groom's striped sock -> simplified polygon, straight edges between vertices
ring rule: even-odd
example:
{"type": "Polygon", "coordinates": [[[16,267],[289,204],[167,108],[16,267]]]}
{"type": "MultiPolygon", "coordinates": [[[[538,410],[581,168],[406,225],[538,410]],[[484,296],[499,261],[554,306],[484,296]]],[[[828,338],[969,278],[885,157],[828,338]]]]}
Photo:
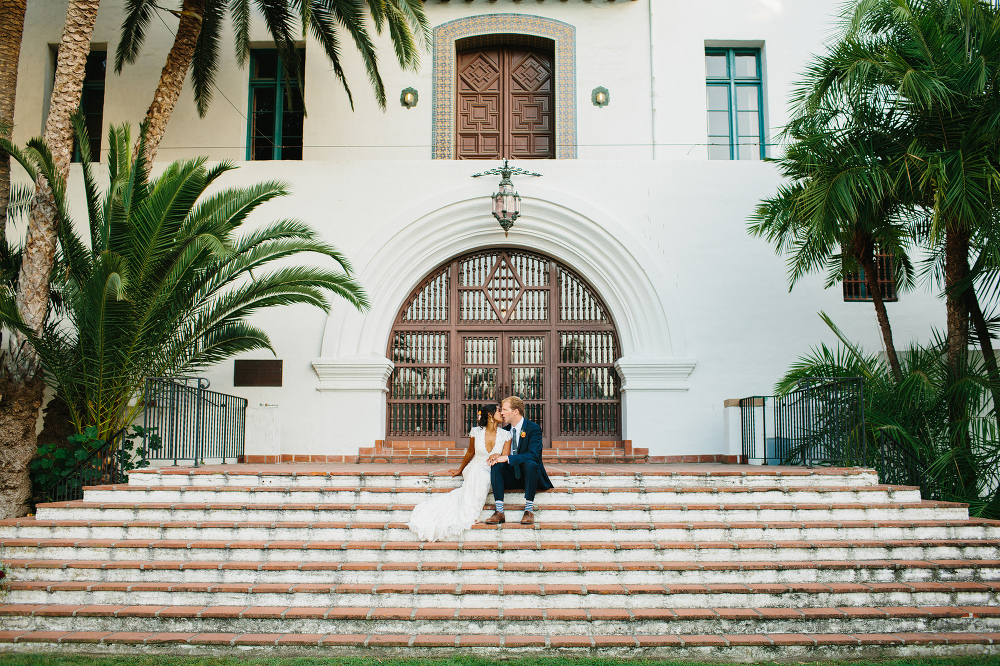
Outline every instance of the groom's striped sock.
{"type": "Polygon", "coordinates": [[[502,513],[504,512],[504,502],[501,500],[497,500],[499,501],[495,501],[495,511],[502,513]]]}
{"type": "Polygon", "coordinates": [[[527,512],[533,512],[534,508],[533,500],[526,500],[525,503],[525,507],[524,511],[527,512]]]}

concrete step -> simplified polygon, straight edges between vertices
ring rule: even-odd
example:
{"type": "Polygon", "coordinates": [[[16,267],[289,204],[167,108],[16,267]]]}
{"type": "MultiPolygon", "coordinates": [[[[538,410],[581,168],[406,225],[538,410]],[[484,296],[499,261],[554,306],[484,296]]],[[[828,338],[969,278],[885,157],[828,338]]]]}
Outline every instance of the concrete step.
{"type": "MultiPolygon", "coordinates": [[[[632,522],[807,522],[823,521],[968,520],[968,509],[966,504],[927,501],[882,503],[830,503],[648,504],[557,504],[543,501],[541,494],[538,499],[538,516],[546,521],[595,522],[627,521],[632,522]]],[[[352,522],[406,522],[414,505],[409,503],[374,504],[340,503],[312,504],[165,503],[72,501],[37,505],[38,520],[66,520],[213,521],[275,521],[314,522],[334,519],[352,522]]],[[[515,517],[524,506],[508,499],[507,504],[515,517]]]]}
{"type": "MultiPolygon", "coordinates": [[[[378,585],[387,583],[425,585],[534,585],[545,584],[610,585],[658,584],[669,585],[831,584],[852,583],[931,583],[1000,582],[1000,559],[896,560],[778,560],[697,562],[672,560],[615,562],[611,561],[587,562],[568,555],[558,562],[531,562],[526,555],[523,562],[463,562],[455,560],[438,562],[381,562],[375,561],[331,562],[313,558],[278,562],[255,559],[195,560],[187,558],[175,560],[21,559],[5,556],[4,561],[11,567],[13,581],[134,583],[138,580],[151,583],[286,584],[341,584],[378,585]]],[[[246,550],[247,555],[260,555],[262,551],[246,550]]]]}
{"type": "MultiPolygon", "coordinates": [[[[621,487],[556,487],[537,495],[536,500],[542,508],[546,504],[602,504],[625,503],[677,504],[730,503],[863,503],[920,502],[919,487],[878,485],[874,486],[738,487],[654,487],[649,488],[621,487]]],[[[238,486],[219,487],[193,486],[164,487],[122,484],[115,486],[94,486],[85,488],[83,500],[90,502],[201,503],[257,504],[292,503],[360,503],[364,504],[417,503],[437,493],[449,492],[448,488],[415,488],[339,486],[324,487],[238,486]]],[[[511,491],[504,498],[512,503],[523,504],[523,492],[511,491]]],[[[485,501],[490,502],[493,496],[488,495],[485,501]]]]}
{"type": "MultiPolygon", "coordinates": [[[[534,525],[519,525],[520,512],[512,511],[510,524],[498,525],[476,524],[462,537],[467,540],[498,538],[507,541],[603,541],[626,542],[655,540],[683,542],[733,541],[925,540],[1000,539],[1000,521],[981,519],[946,521],[690,522],[565,522],[548,520],[549,511],[540,512],[534,525]]],[[[214,540],[255,541],[418,541],[405,522],[341,521],[336,520],[307,522],[271,521],[120,521],[108,520],[78,521],[23,519],[0,520],[0,539],[161,540],[201,540],[209,537],[214,540]]],[[[486,507],[479,517],[483,521],[492,514],[492,507],[486,507]]]]}
{"type": "Polygon", "coordinates": [[[921,607],[961,606],[1000,606],[1000,582],[829,583],[811,583],[727,585],[599,584],[452,584],[281,584],[163,583],[141,582],[101,583],[80,580],[60,582],[44,581],[16,581],[11,584],[11,596],[18,604],[87,606],[92,605],[235,606],[421,608],[611,608],[615,609],[738,608],[788,608],[837,607],[867,608],[890,606],[921,607]]]}
{"type": "Polygon", "coordinates": [[[843,658],[874,653],[884,656],[942,656],[982,654],[1000,643],[1000,632],[802,634],[703,634],[625,635],[591,634],[554,636],[489,634],[476,631],[471,622],[460,635],[361,634],[357,635],[334,634],[276,633],[138,632],[34,631],[14,630],[0,631],[0,643],[13,644],[18,651],[84,650],[90,653],[118,653],[136,648],[189,655],[207,653],[220,647],[239,647],[243,653],[256,650],[266,654],[300,654],[303,647],[334,649],[333,654],[364,654],[383,657],[438,657],[454,655],[586,656],[597,650],[601,654],[680,660],[704,659],[707,654],[722,655],[729,661],[756,662],[762,655],[769,660],[797,660],[816,657],[818,649],[825,658],[843,658]]]}
{"type": "MultiPolygon", "coordinates": [[[[648,462],[648,449],[633,449],[631,453],[613,449],[590,448],[590,449],[543,450],[542,458],[545,463],[576,464],[603,464],[607,465],[644,464],[648,462]]],[[[459,462],[463,459],[465,451],[434,449],[421,449],[397,449],[369,452],[359,451],[358,464],[372,463],[391,464],[428,464],[446,462],[459,462]]]]}
{"type": "Polygon", "coordinates": [[[425,543],[414,541],[266,541],[111,539],[0,539],[0,548],[5,558],[41,560],[156,561],[233,561],[296,562],[308,551],[315,561],[335,563],[367,562],[390,563],[430,563],[459,561],[465,563],[561,563],[570,555],[579,562],[623,563],[641,561],[724,562],[754,562],[771,558],[786,561],[853,560],[940,560],[944,559],[989,560],[1000,557],[1000,539],[937,540],[931,539],[908,540],[756,541],[712,541],[690,542],[660,541],[506,540],[501,532],[482,533],[479,541],[425,543]]]}
{"type": "MultiPolygon", "coordinates": [[[[453,488],[461,485],[461,479],[450,476],[447,469],[432,465],[414,466],[402,469],[378,465],[216,465],[196,468],[186,467],[165,467],[134,470],[129,473],[129,485],[156,486],[198,485],[215,487],[226,486],[298,486],[327,487],[348,485],[358,487],[410,487],[453,488]]],[[[637,488],[655,486],[678,487],[737,487],[758,486],[775,487],[820,485],[825,486],[866,486],[879,485],[875,470],[860,468],[805,468],[735,465],[693,465],[686,467],[659,465],[646,465],[641,468],[595,468],[591,466],[576,465],[563,468],[546,469],[551,479],[558,487],[616,487],[631,486],[637,488]]]]}
{"type": "Polygon", "coordinates": [[[600,633],[616,635],[702,634],[716,630],[734,634],[846,633],[862,630],[881,633],[942,632],[993,632],[1000,629],[1000,609],[988,606],[966,607],[897,607],[729,608],[657,609],[563,608],[484,608],[472,609],[399,607],[395,608],[355,607],[207,606],[107,605],[0,605],[0,613],[6,630],[112,632],[126,625],[133,631],[150,632],[405,634],[455,635],[467,630],[472,621],[478,633],[556,636],[600,633]]]}

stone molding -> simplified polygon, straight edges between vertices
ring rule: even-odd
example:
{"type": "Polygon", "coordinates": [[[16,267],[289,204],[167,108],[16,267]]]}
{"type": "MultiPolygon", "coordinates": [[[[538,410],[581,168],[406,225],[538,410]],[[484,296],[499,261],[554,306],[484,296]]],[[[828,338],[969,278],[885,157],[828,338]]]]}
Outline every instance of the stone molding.
{"type": "Polygon", "coordinates": [[[450,21],[435,27],[433,33],[433,78],[432,159],[453,159],[455,154],[456,41],[468,37],[493,34],[520,34],[546,38],[554,41],[555,71],[556,159],[575,159],[577,155],[576,126],[576,68],[575,27],[565,22],[528,14],[505,13],[471,16],[450,21]]]}
{"type": "Polygon", "coordinates": [[[586,280],[602,298],[618,330],[622,354],[665,359],[686,357],[685,336],[668,280],[638,239],[613,218],[587,204],[564,193],[550,190],[532,182],[522,193],[524,214],[515,227],[517,234],[508,239],[489,214],[491,203],[483,187],[469,187],[440,195],[377,232],[357,256],[358,278],[368,293],[373,308],[364,315],[341,303],[335,303],[325,331],[321,356],[332,359],[359,356],[385,356],[388,338],[401,304],[428,273],[451,258],[483,248],[504,246],[540,252],[568,265],[586,280]]]}
{"type": "Polygon", "coordinates": [[[685,391],[689,389],[688,380],[698,361],[693,358],[634,358],[624,357],[615,362],[615,367],[622,381],[621,393],[645,391],[685,391]]]}
{"type": "Polygon", "coordinates": [[[373,356],[334,358],[317,358],[311,363],[320,380],[316,390],[325,391],[377,392],[387,393],[387,383],[394,367],[393,362],[383,357],[373,356]]]}

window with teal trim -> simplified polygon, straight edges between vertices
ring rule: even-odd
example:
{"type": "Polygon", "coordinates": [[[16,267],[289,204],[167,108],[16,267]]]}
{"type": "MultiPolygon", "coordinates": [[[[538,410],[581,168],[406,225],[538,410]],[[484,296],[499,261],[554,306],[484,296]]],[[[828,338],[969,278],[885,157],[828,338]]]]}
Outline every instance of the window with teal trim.
{"type": "Polygon", "coordinates": [[[705,48],[708,128],[708,158],[712,160],[759,160],[765,158],[765,131],[763,117],[763,97],[760,49],[730,48],[705,48]]]}
{"type": "MultiPolygon", "coordinates": [[[[304,109],[302,91],[295,76],[287,74],[277,50],[251,50],[247,160],[301,160],[303,153],[303,131],[304,109]]],[[[300,62],[304,63],[305,53],[300,49],[299,54],[300,62]]]]}
{"type": "MultiPolygon", "coordinates": [[[[103,130],[103,111],[105,95],[105,88],[107,52],[90,50],[85,67],[85,76],[82,89],[80,108],[84,116],[84,121],[89,137],[91,159],[100,162],[103,130]]],[[[78,146],[74,139],[72,162],[80,162],[82,158],[78,146]]]]}

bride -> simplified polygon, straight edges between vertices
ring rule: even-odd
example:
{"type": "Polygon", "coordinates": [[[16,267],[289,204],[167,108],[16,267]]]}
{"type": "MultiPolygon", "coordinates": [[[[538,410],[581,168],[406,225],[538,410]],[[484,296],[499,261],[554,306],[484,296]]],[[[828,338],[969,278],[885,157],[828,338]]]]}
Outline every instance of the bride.
{"type": "Polygon", "coordinates": [[[464,475],[463,485],[445,494],[439,494],[415,506],[407,526],[420,540],[433,542],[440,539],[457,538],[475,523],[484,507],[486,496],[490,488],[490,469],[486,461],[491,453],[509,454],[511,432],[497,427],[502,421],[500,405],[487,405],[480,408],[478,426],[470,430],[470,444],[460,467],[450,472],[451,476],[464,475]]]}

